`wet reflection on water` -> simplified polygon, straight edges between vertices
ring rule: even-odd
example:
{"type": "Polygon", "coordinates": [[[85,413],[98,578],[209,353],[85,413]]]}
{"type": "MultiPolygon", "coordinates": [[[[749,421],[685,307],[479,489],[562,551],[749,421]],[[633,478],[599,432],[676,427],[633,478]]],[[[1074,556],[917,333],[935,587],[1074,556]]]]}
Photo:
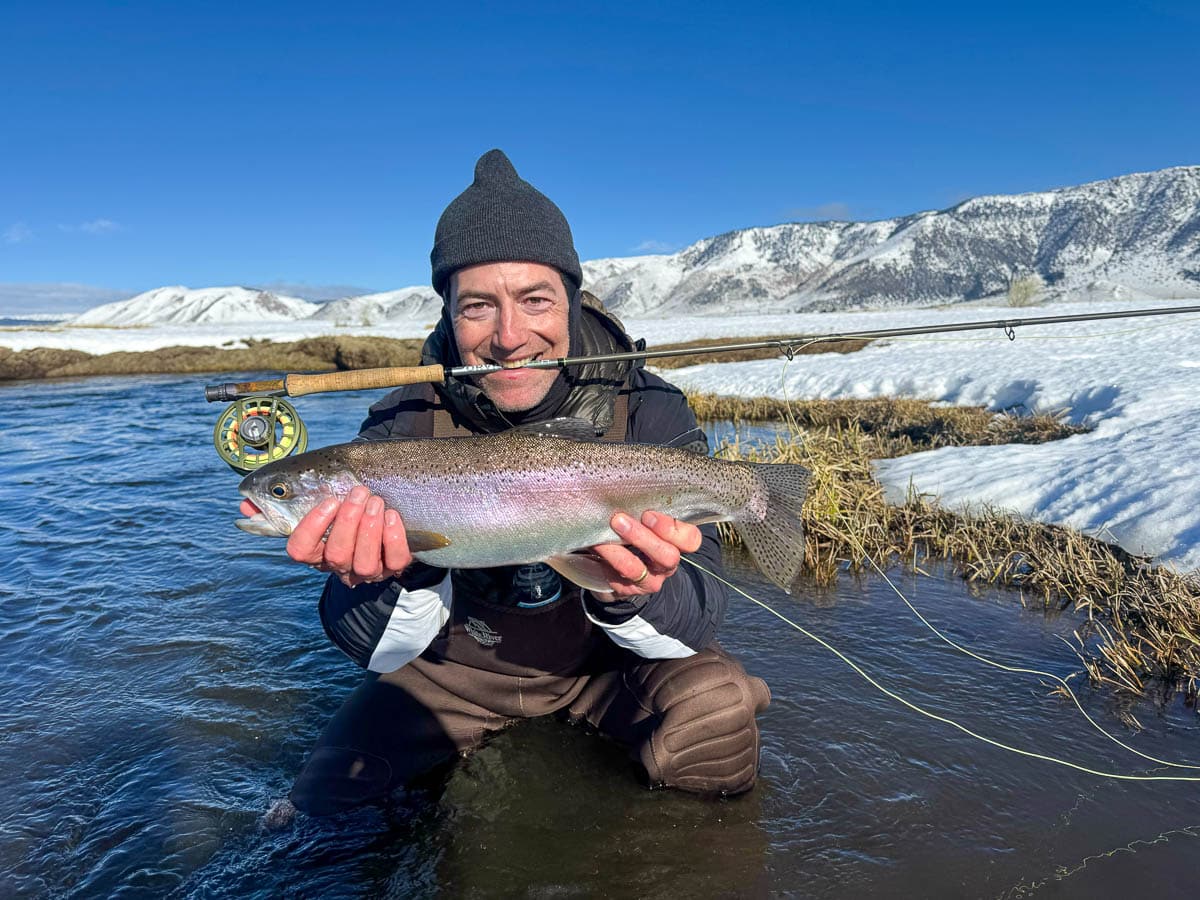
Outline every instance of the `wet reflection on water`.
{"type": "MultiPolygon", "coordinates": [[[[9,423],[0,436],[0,513],[11,560],[0,572],[0,711],[0,823],[0,894],[104,896],[121,892],[211,897],[248,895],[665,896],[790,894],[804,896],[1023,896],[1031,893],[1078,896],[1134,891],[1189,896],[1200,821],[1200,785],[1111,782],[988,747],[889,701],[823,649],[744,600],[734,600],[722,641],[773,688],[774,702],[760,720],[764,742],[760,786],[749,796],[716,803],[641,788],[625,755],[603,739],[555,721],[523,722],[453,769],[387,807],[266,829],[262,816],[285,792],[312,742],[359,674],[322,635],[314,604],[321,579],[285,561],[281,544],[235,530],[236,480],[207,444],[217,409],[200,400],[201,379],[142,379],[98,379],[0,388],[9,423]]],[[[836,589],[788,599],[736,557],[728,564],[731,579],[827,639],[899,694],[997,740],[1117,772],[1146,772],[1152,765],[1110,744],[1035,678],[998,673],[949,649],[919,623],[880,580],[844,578],[836,589]]],[[[970,594],[956,578],[897,576],[907,595],[949,636],[997,659],[1067,675],[1078,662],[1058,638],[1070,636],[1075,620],[1022,609],[1013,593],[970,594]]],[[[1083,704],[1102,724],[1146,753],[1200,762],[1197,717],[1179,702],[1131,704],[1079,684],[1083,704]],[[1131,733],[1120,717],[1133,713],[1146,728],[1131,733]]],[[[302,403],[315,446],[345,439],[367,403],[320,395],[302,403]]]]}

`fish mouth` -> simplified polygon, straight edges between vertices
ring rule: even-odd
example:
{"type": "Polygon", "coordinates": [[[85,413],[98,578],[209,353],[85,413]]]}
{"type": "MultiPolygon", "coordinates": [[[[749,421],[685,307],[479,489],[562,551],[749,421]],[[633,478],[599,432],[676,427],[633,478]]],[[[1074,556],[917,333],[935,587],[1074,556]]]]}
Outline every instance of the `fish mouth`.
{"type": "Polygon", "coordinates": [[[251,516],[243,516],[235,521],[236,526],[245,532],[261,536],[276,537],[286,537],[290,535],[292,529],[290,527],[285,530],[264,512],[254,501],[246,490],[239,491],[254,508],[256,512],[251,516]]]}
{"type": "Polygon", "coordinates": [[[286,537],[290,535],[291,530],[284,531],[268,519],[264,513],[259,512],[250,517],[243,517],[235,521],[236,526],[242,530],[252,534],[271,537],[286,537]]]}

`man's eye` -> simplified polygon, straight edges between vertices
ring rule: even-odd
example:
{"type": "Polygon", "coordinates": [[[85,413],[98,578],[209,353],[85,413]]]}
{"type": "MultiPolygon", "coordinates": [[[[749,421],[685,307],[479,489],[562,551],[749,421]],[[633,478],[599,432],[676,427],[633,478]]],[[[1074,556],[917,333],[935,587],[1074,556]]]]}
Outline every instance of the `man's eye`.
{"type": "Polygon", "coordinates": [[[487,316],[490,308],[487,304],[481,303],[469,303],[464,305],[460,305],[458,311],[459,315],[468,319],[479,319],[487,316]]]}

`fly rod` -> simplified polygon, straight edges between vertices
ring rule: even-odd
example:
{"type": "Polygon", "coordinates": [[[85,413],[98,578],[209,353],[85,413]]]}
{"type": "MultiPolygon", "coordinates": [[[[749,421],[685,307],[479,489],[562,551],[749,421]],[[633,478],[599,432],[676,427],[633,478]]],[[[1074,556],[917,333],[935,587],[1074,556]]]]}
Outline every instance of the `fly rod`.
{"type": "MultiPolygon", "coordinates": [[[[1006,319],[825,334],[800,335],[775,339],[695,348],[653,349],[598,355],[537,360],[515,366],[536,369],[566,368],[583,364],[650,359],[702,354],[776,348],[789,357],[805,346],[828,342],[859,339],[874,339],[992,329],[1002,329],[1011,341],[1015,339],[1014,329],[1027,326],[1194,313],[1200,313],[1199,305],[1108,312],[1006,319]]],[[[500,365],[478,365],[451,367],[433,365],[363,369],[317,374],[288,374],[276,380],[209,385],[204,389],[208,402],[236,401],[251,397],[298,397],[316,393],[376,389],[422,383],[441,383],[450,379],[484,375],[510,368],[500,365]]]]}

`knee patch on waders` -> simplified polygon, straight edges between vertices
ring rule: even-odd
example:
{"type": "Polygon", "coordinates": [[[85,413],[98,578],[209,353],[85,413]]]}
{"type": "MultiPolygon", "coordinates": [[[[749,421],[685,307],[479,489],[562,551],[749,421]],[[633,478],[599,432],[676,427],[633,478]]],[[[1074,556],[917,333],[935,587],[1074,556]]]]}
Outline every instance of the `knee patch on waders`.
{"type": "Polygon", "coordinates": [[[639,749],[639,757],[652,783],[698,793],[733,794],[749,790],[756,780],[759,755],[759,734],[754,714],[766,708],[771,696],[763,680],[746,674],[736,661],[708,650],[687,658],[651,668],[642,686],[643,700],[658,720],[649,738],[639,749]]]}

